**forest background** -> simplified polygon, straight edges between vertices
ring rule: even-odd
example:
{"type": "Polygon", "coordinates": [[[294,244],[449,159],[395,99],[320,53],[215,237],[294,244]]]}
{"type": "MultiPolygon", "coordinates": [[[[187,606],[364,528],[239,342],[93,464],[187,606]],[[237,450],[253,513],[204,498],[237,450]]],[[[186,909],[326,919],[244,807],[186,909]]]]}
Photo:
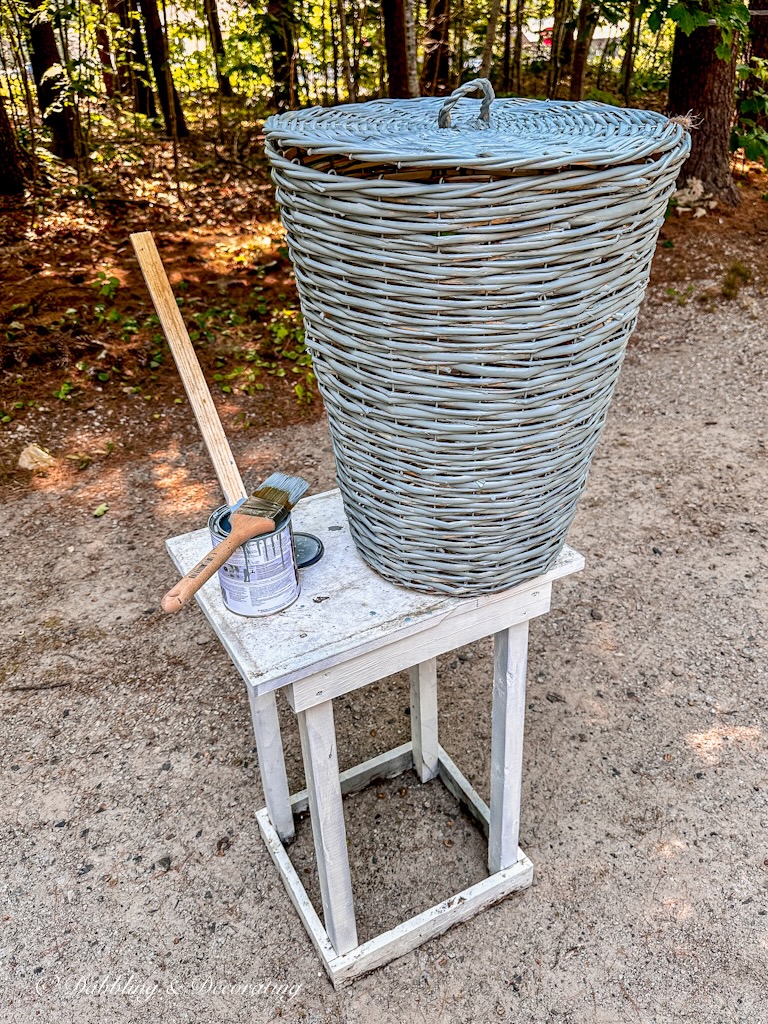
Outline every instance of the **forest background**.
{"type": "MultiPolygon", "coordinates": [[[[127,246],[127,232],[144,227],[159,231],[161,248],[209,377],[232,403],[232,424],[248,429],[253,419],[248,400],[264,392],[256,419],[277,424],[320,412],[287,255],[262,154],[262,122],[271,112],[311,104],[330,105],[388,96],[442,95],[477,75],[490,77],[498,94],[553,99],[580,99],[651,108],[691,117],[693,148],[680,180],[694,179],[699,211],[734,209],[746,194],[752,204],[767,194],[761,178],[768,152],[768,1],[693,0],[385,0],[233,0],[0,0],[0,196],[0,266],[1,426],[10,427],[32,409],[92,402],[97,396],[180,402],[164,343],[127,246]]],[[[752,272],[736,268],[738,281],[752,272]]],[[[743,218],[755,219],[751,204],[743,218]]]]}

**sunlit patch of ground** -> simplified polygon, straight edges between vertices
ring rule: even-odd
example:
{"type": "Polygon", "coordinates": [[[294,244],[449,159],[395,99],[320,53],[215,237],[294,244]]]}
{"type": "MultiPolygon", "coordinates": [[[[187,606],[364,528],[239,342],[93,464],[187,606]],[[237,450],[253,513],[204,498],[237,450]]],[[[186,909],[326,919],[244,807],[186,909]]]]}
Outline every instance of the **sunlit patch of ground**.
{"type": "Polygon", "coordinates": [[[686,744],[706,765],[716,765],[729,748],[738,750],[740,754],[758,753],[761,748],[761,730],[755,727],[718,724],[703,732],[689,733],[686,737],[686,744]]]}

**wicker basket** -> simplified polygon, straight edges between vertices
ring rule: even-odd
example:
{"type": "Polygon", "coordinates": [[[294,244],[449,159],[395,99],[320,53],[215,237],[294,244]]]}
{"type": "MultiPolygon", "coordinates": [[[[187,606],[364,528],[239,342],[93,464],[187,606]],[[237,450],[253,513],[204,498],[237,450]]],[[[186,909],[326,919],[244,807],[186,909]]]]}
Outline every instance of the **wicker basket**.
{"type": "Polygon", "coordinates": [[[574,515],[642,298],[666,204],[690,145],[685,128],[659,114],[598,104],[496,100],[487,80],[476,80],[443,99],[395,100],[285,113],[267,120],[266,144],[299,289],[309,348],[330,421],[340,487],[355,543],[364,559],[383,576],[407,587],[464,596],[504,589],[546,570],[559,553],[574,515]],[[452,125],[451,110],[463,95],[480,87],[484,100],[462,100],[452,125]]]}

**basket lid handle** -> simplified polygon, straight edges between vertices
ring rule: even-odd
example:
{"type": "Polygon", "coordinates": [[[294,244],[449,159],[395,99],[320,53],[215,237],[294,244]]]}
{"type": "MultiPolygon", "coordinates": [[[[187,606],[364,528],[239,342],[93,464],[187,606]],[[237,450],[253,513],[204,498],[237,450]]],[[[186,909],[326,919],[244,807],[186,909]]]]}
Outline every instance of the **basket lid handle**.
{"type": "Polygon", "coordinates": [[[479,118],[486,126],[490,126],[490,107],[496,95],[489,80],[485,78],[478,78],[462,85],[453,91],[443,104],[438,114],[438,128],[451,128],[451,110],[461,97],[473,92],[482,91],[484,95],[480,110],[479,118]]]}

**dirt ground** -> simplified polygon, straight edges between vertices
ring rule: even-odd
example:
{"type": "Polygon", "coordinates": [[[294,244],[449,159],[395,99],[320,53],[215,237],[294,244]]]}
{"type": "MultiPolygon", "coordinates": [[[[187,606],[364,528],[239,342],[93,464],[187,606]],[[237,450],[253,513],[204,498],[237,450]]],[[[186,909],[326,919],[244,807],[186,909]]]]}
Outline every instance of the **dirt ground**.
{"type": "MultiPolygon", "coordinates": [[[[352,1024],[515,1021],[546,1024],[764,1021],[768,972],[767,561],[768,426],[765,220],[745,218],[712,250],[715,216],[705,224],[671,220],[662,237],[655,275],[569,542],[586,556],[586,570],[555,586],[553,611],[532,624],[521,842],[536,868],[534,886],[335,994],[261,842],[253,812],[263,805],[245,688],[196,607],[172,619],[158,612],[158,600],[174,577],[163,539],[201,525],[220,497],[186,405],[86,389],[75,403],[39,402],[6,426],[0,441],[4,464],[0,554],[6,567],[0,644],[4,901],[0,956],[4,1022],[297,1021],[352,1024]],[[58,463],[39,477],[16,469],[19,452],[31,441],[46,446],[58,463]],[[720,292],[736,260],[746,265],[728,302],[720,292]]],[[[345,800],[354,891],[364,939],[482,877],[485,843],[443,787],[407,776],[345,800]]],[[[486,799],[489,768],[491,650],[486,640],[440,660],[441,741],[486,799]]],[[[328,431],[316,405],[284,426],[236,428],[245,397],[223,397],[223,413],[248,480],[276,467],[305,474],[316,492],[335,485],[328,431]]],[[[408,739],[407,680],[396,676],[336,702],[341,766],[348,766],[408,739]]],[[[304,820],[290,854],[316,899],[309,822],[304,820]]],[[[303,786],[298,735],[287,708],[281,707],[291,785],[303,786]]]]}

